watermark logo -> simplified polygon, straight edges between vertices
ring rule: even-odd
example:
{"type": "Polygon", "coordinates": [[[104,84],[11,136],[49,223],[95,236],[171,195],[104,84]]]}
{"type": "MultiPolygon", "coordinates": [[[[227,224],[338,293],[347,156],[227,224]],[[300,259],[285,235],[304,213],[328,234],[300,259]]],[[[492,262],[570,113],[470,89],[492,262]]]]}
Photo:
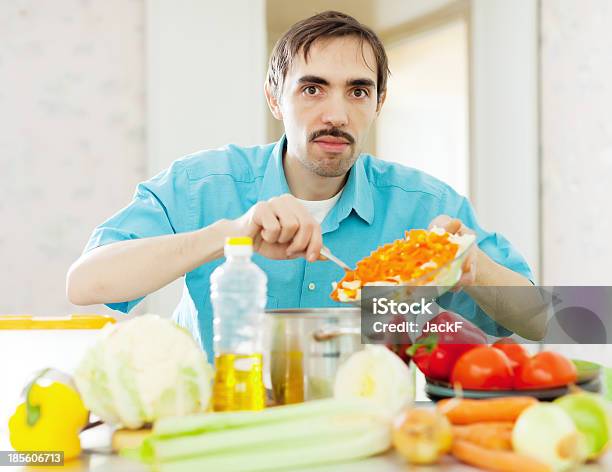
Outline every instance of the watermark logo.
{"type": "Polygon", "coordinates": [[[612,287],[600,286],[571,286],[553,287],[549,286],[509,287],[470,287],[458,293],[448,292],[446,287],[365,286],[361,293],[361,321],[362,343],[409,344],[418,338],[437,333],[446,333],[445,342],[462,344],[461,331],[468,329],[480,328],[491,342],[500,337],[516,326],[525,327],[522,333],[528,333],[528,337],[510,333],[520,343],[571,344],[607,344],[612,342],[612,287]],[[457,316],[441,324],[436,317],[446,310],[457,316]],[[456,341],[447,335],[457,333],[456,341]]]}

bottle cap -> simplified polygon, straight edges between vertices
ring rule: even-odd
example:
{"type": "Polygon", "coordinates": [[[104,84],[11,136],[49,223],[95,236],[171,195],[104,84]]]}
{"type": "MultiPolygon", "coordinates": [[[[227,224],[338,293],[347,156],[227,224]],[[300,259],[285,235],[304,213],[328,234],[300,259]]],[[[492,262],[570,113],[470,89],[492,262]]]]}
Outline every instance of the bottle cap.
{"type": "Polygon", "coordinates": [[[226,240],[226,245],[236,246],[251,245],[252,247],[253,242],[251,237],[228,237],[226,240]]]}
{"type": "Polygon", "coordinates": [[[226,257],[231,256],[248,256],[252,255],[253,251],[253,243],[252,238],[248,237],[228,237],[225,242],[224,252],[226,257]]]}

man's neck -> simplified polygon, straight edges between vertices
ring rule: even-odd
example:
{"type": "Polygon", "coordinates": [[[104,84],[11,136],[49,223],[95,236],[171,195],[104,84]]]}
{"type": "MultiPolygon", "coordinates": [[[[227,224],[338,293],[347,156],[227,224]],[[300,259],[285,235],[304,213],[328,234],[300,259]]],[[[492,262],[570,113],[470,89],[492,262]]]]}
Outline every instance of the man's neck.
{"type": "Polygon", "coordinates": [[[322,177],[305,168],[297,158],[293,158],[286,153],[283,156],[283,166],[288,186],[293,196],[303,200],[324,200],[329,199],[336,195],[344,186],[348,177],[348,173],[342,176],[336,177],[322,177]]]}

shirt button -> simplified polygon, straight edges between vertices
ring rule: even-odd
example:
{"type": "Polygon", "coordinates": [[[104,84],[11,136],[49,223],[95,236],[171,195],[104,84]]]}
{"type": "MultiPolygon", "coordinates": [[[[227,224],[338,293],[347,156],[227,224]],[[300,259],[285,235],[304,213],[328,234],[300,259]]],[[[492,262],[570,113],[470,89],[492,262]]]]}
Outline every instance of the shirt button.
{"type": "Polygon", "coordinates": [[[316,286],[315,283],[311,282],[308,285],[308,289],[311,291],[315,290],[316,286]]]}

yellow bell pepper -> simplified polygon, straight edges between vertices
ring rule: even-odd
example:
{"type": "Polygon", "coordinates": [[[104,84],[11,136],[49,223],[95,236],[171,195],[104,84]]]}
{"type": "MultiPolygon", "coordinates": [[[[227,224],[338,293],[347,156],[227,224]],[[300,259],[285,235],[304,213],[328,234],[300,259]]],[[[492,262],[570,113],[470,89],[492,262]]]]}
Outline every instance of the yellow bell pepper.
{"type": "Polygon", "coordinates": [[[87,424],[88,413],[77,391],[68,385],[56,381],[44,386],[37,383],[43,375],[44,371],[26,389],[26,400],[18,406],[9,421],[10,441],[13,448],[17,451],[64,451],[64,461],[77,457],[81,451],[79,432],[87,424]]]}

